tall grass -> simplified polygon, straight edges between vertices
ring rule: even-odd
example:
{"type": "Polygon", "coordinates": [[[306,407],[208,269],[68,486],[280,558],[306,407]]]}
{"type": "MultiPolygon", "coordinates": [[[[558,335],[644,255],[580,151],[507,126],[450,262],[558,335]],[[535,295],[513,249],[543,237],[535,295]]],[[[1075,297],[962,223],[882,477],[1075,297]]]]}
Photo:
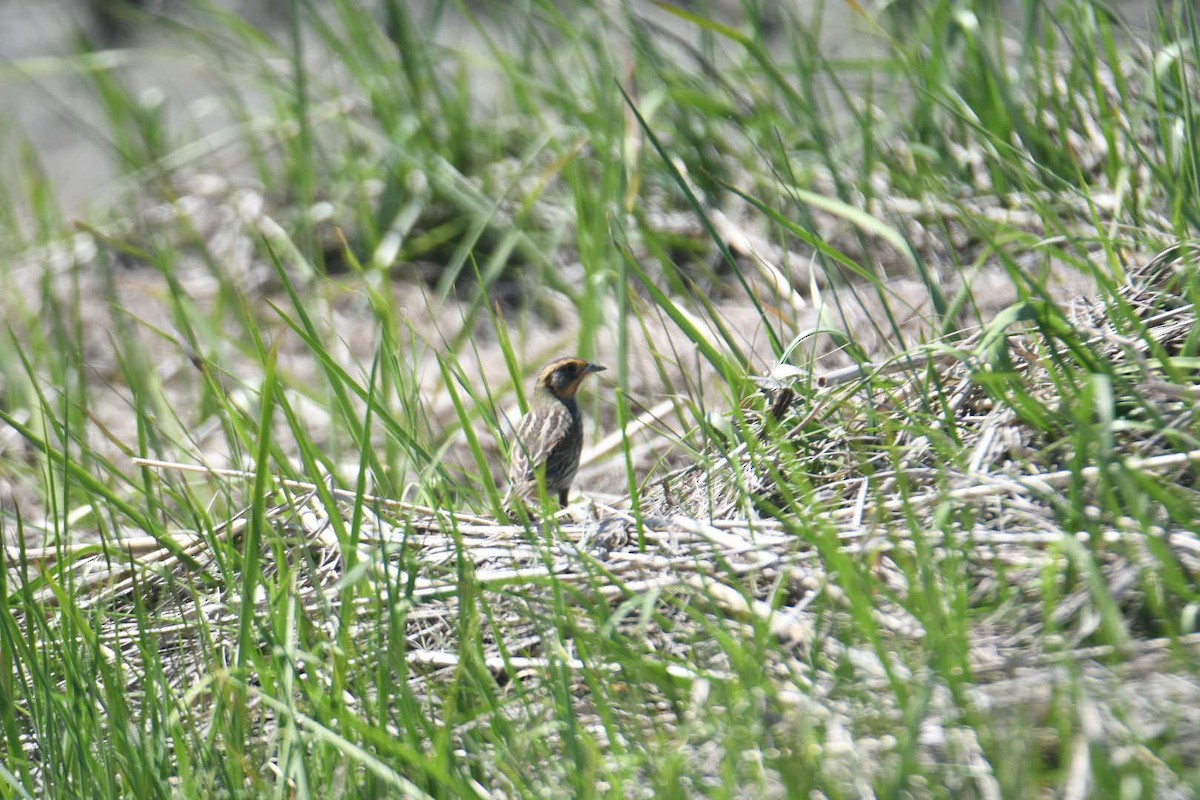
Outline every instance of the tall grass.
{"type": "MultiPolygon", "coordinates": [[[[899,796],[1026,796],[1086,788],[1152,797],[1197,780],[1186,717],[1121,741],[1137,758],[1096,732],[1097,681],[1075,660],[1035,713],[992,714],[979,700],[978,639],[995,629],[1030,638],[1031,659],[1102,647],[1114,672],[1132,640],[1164,636],[1180,656],[1169,667],[1194,682],[1195,578],[1154,530],[1196,528],[1190,470],[1163,484],[1125,459],[1148,438],[1176,453],[1198,449],[1195,419],[1146,400],[1149,376],[1193,397],[1196,334],[1169,353],[1122,289],[1128,272],[1167,243],[1196,235],[1200,193],[1193,95],[1200,38],[1192,11],[1168,11],[1125,25],[1096,3],[1026,4],[1007,22],[991,3],[893,3],[876,15],[846,4],[881,56],[832,59],[793,12],[748,1],[736,13],[661,4],[429,4],[294,1],[277,30],[263,31],[214,6],[164,18],[130,13],[156,47],[201,54],[225,123],[205,136],[133,85],[140,49],[10,64],[3,81],[31,80],[35,69],[76,75],[105,119],[104,134],[122,174],[120,203],[75,218],[60,211],[30,143],[5,128],[23,169],[1,183],[0,473],[5,569],[0,570],[0,793],[4,796],[899,796]],[[473,522],[448,512],[500,513],[499,444],[536,366],[559,351],[614,355],[612,391],[587,395],[585,413],[623,431],[653,405],[648,384],[674,400],[654,447],[730,477],[734,508],[752,532],[790,535],[808,579],[744,572],[730,559],[693,581],[636,579],[580,546],[569,581],[554,568],[570,519],[548,518],[516,536],[547,568],[499,575],[470,558],[473,522]],[[883,341],[946,336],[939,350],[967,364],[987,399],[1037,435],[1022,465],[1071,472],[1054,510],[1055,539],[1037,577],[1010,577],[963,539],[979,509],[941,500],[930,527],[918,495],[967,471],[973,455],[937,361],[908,357],[899,372],[873,374],[883,341]],[[1049,303],[1064,267],[1087,275],[1121,338],[1154,364],[1141,373],[1049,303]],[[858,480],[888,548],[851,547],[833,512],[858,480]],[[377,497],[433,508],[456,558],[433,563],[416,543],[426,532],[377,497]],[[798,397],[799,413],[775,419],[750,378],[774,371],[798,397]],[[810,375],[819,348],[864,369],[861,380],[822,387],[810,375]],[[990,271],[1006,276],[1014,302],[998,316],[966,279],[990,271]],[[298,534],[320,517],[343,562],[333,571],[298,534]],[[1109,550],[1141,560],[1119,594],[1105,571],[1109,550]],[[757,260],[731,243],[729,224],[784,255],[757,260]],[[245,469],[237,474],[156,469],[134,457],[245,469]],[[805,642],[781,636],[774,612],[814,620],[805,642]],[[131,539],[166,550],[159,562],[131,567],[131,539]],[[229,177],[216,195],[189,191],[199,172],[229,177]],[[451,588],[440,595],[417,590],[432,575],[451,588]],[[1031,359],[1046,371],[1036,386],[1021,365],[1031,359]],[[900,295],[899,278],[914,280],[920,296],[900,295]],[[1141,537],[1108,541],[1114,525],[1141,537]],[[1008,335],[1026,330],[1036,354],[1008,335]]],[[[633,435],[609,456],[629,505],[631,551],[667,575],[690,560],[652,537],[646,509],[681,489],[665,465],[648,473],[633,435]]],[[[691,509],[711,537],[725,489],[691,509]]],[[[1175,282],[1182,305],[1198,297],[1194,270],[1175,282]]]]}

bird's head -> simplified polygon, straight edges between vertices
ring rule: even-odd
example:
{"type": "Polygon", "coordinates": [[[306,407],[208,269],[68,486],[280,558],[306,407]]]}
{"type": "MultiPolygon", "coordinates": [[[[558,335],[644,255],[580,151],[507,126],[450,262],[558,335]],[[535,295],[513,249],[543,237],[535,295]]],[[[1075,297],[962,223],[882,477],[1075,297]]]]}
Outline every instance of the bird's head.
{"type": "Polygon", "coordinates": [[[583,379],[589,374],[605,370],[605,367],[574,357],[556,359],[543,368],[539,374],[536,385],[537,389],[544,389],[554,396],[562,400],[570,399],[574,397],[583,379]]]}

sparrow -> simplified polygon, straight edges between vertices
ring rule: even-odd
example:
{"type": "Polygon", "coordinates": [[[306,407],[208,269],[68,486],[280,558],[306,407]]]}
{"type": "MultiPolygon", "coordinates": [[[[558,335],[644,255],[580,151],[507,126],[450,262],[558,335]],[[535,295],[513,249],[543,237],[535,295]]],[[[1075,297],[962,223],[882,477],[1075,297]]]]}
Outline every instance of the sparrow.
{"type": "Polygon", "coordinates": [[[508,476],[510,487],[504,503],[508,507],[514,499],[525,502],[538,494],[538,473],[544,471],[545,490],[557,496],[560,507],[566,507],[570,487],[578,470],[583,440],[582,418],[576,397],[580,384],[590,374],[603,371],[606,367],[574,357],[556,359],[544,367],[538,375],[529,409],[517,426],[510,448],[508,476]]]}

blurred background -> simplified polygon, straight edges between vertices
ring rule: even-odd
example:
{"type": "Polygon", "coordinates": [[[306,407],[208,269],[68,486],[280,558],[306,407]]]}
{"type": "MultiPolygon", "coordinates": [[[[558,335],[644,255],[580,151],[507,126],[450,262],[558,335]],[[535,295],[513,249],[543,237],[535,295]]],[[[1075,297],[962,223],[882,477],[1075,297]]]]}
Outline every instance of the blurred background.
{"type": "MultiPolygon", "coordinates": [[[[87,51],[123,50],[121,76],[147,106],[177,125],[193,125],[199,130],[218,130],[229,122],[222,102],[205,102],[210,94],[229,88],[211,81],[205,51],[185,37],[167,35],[218,10],[243,20],[281,43],[286,43],[292,3],[287,0],[197,3],[162,0],[0,0],[0,133],[8,142],[0,152],[4,170],[14,169],[14,133],[28,140],[66,210],[103,198],[119,171],[119,159],[107,134],[95,92],[56,59],[87,51]]],[[[819,24],[819,47],[829,57],[866,57],[886,50],[851,2],[790,1],[788,13],[819,24]]],[[[466,51],[481,45],[479,34],[459,14],[455,4],[416,0],[405,4],[417,19],[438,16],[437,39],[443,45],[466,51]]],[[[728,0],[705,4],[679,3],[731,25],[744,20],[740,2],[728,0]]],[[[695,34],[646,1],[629,4],[689,39],[695,34]]],[[[485,23],[493,13],[507,15],[514,3],[474,2],[470,12],[485,23]]],[[[473,93],[478,101],[487,103],[491,84],[487,74],[473,75],[473,93]]],[[[783,17],[764,2],[762,25],[768,39],[783,17]]],[[[312,36],[310,58],[317,61],[338,56],[321,50],[321,39],[312,36]]],[[[1015,15],[1021,3],[1002,3],[1015,15]]],[[[572,2],[561,3],[564,14],[570,14],[572,2]]]]}

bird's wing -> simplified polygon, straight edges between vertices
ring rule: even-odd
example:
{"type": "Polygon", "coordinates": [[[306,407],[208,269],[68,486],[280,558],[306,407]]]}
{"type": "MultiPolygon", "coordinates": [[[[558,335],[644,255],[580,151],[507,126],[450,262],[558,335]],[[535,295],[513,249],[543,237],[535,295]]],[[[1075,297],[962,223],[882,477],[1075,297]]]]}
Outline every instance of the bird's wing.
{"type": "Polygon", "coordinates": [[[557,404],[544,410],[539,413],[529,412],[521,421],[511,443],[509,478],[510,483],[534,480],[536,468],[544,464],[554,450],[568,433],[571,423],[569,410],[557,404]]]}

